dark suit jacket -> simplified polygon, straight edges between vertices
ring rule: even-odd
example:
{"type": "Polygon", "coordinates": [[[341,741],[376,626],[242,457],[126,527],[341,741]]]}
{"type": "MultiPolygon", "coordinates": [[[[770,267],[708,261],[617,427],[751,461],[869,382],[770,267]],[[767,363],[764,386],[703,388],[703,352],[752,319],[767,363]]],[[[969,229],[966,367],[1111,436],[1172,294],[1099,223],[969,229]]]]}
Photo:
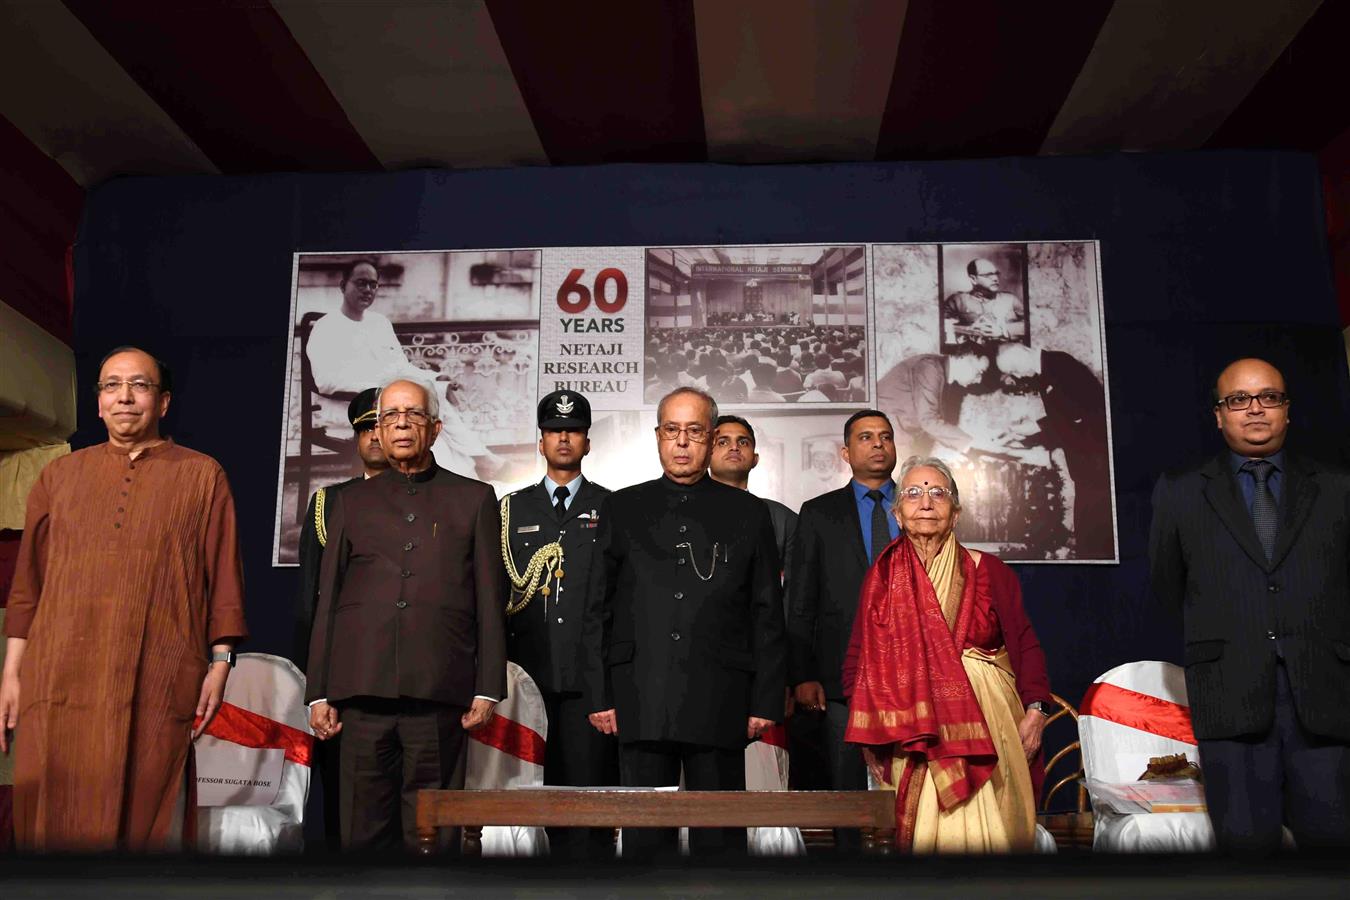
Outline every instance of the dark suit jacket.
{"type": "Polygon", "coordinates": [[[307,666],[314,614],[317,601],[321,561],[324,547],[317,526],[317,498],[322,491],[325,497],[324,521],[326,542],[327,525],[331,520],[332,502],[337,493],[349,486],[363,481],[364,477],[357,477],[320,489],[311,495],[304,520],[302,521],[298,547],[299,581],[295,604],[295,627],[293,641],[292,659],[302,671],[307,666]]]}
{"type": "Polygon", "coordinates": [[[553,591],[547,598],[536,593],[527,606],[507,619],[508,656],[529,674],[541,691],[548,693],[581,692],[582,626],[587,589],[603,503],[610,491],[586,478],[560,523],[543,482],[510,494],[509,538],[517,571],[523,573],[531,557],[544,545],[559,540],[563,547],[563,580],[553,582],[553,591]]]}
{"type": "Polygon", "coordinates": [[[1273,723],[1277,651],[1283,655],[1299,719],[1309,732],[1350,742],[1350,472],[1287,452],[1274,558],[1267,562],[1226,452],[1194,469],[1161,477],[1154,489],[1150,552],[1153,583],[1159,597],[1184,609],[1186,679],[1194,729],[1198,738],[1221,739],[1267,732],[1273,723]]]}
{"type": "Polygon", "coordinates": [[[821,681],[828,699],[843,701],[841,674],[862,583],[869,565],[851,484],[809,500],[802,506],[786,580],[788,594],[789,680],[794,685],[810,681],[821,681]]]}
{"type": "Polygon", "coordinates": [[[663,740],[739,749],[746,745],[746,721],[751,715],[779,722],[783,718],[786,652],[777,554],[767,506],[752,494],[705,477],[693,485],[679,485],[663,477],[612,493],[602,513],[596,563],[592,572],[584,631],[587,693],[593,710],[616,709],[620,741],[663,740]]]}
{"type": "Polygon", "coordinates": [[[786,572],[791,547],[795,537],[798,519],[798,515],[785,505],[774,500],[766,498],[761,498],[768,508],[782,570],[786,572]]]}
{"type": "Polygon", "coordinates": [[[392,470],[345,489],[335,497],[321,570],[319,596],[308,670],[307,702],[322,698],[337,703],[352,697],[415,698],[468,707],[476,694],[504,700],[506,693],[505,614],[505,576],[501,562],[499,510],[492,487],[434,466],[410,478],[392,470]]]}

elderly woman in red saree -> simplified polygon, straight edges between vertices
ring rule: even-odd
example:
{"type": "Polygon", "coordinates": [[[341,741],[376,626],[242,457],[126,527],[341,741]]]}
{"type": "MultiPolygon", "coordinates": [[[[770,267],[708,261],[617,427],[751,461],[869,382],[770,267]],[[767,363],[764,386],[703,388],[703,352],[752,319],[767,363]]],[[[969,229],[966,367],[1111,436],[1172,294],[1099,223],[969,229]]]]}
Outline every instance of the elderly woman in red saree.
{"type": "Polygon", "coordinates": [[[995,556],[961,547],[955,536],[961,498],[949,468],[937,458],[910,457],[903,465],[894,510],[903,532],[878,558],[864,581],[843,674],[846,692],[851,685],[850,714],[845,740],[859,745],[873,777],[896,790],[897,844],[902,851],[918,853],[1031,852],[1035,833],[1035,798],[1043,773],[1038,756],[1050,698],[1044,655],[1024,611],[1017,576],[995,556]]]}

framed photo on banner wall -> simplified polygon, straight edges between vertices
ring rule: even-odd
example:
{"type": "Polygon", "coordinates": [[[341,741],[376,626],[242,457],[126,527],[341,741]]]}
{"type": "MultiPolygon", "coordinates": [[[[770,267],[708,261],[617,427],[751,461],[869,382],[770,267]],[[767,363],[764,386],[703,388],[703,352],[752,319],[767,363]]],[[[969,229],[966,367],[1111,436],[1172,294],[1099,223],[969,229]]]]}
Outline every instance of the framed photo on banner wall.
{"type": "Polygon", "coordinates": [[[875,407],[892,419],[899,456],[935,455],[952,466],[964,503],[957,531],[963,543],[1015,562],[1117,562],[1107,367],[1098,243],[1092,241],[974,243],[670,246],[296,253],[293,264],[291,321],[273,563],[294,565],[301,519],[312,491],[360,472],[345,406],[356,392],[403,376],[419,379],[438,394],[444,428],[432,452],[441,467],[491,483],[499,496],[542,478],[534,406],[554,389],[586,395],[594,413],[586,471],[611,490],[659,476],[652,429],[659,398],[685,384],[715,395],[721,410],[746,417],[754,424],[761,461],[751,476],[750,490],[792,506],[846,483],[851,475],[839,456],[843,422],[853,410],[875,407]]]}

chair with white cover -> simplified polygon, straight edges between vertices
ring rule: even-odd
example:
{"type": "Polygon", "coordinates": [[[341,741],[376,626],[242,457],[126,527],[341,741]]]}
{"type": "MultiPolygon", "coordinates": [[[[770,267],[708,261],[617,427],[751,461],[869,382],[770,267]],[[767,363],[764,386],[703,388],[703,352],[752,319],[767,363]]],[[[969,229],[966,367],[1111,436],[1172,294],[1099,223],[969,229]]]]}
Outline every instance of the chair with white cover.
{"type": "MultiPolygon", "coordinates": [[[[747,745],[744,754],[746,791],[785,791],[789,789],[789,756],[787,731],[784,725],[774,725],[764,731],[757,740],[747,745]]],[[[755,856],[802,856],[806,854],[806,846],[799,827],[772,826],[768,827],[752,827],[747,829],[747,852],[755,856]]],[[[678,836],[680,852],[684,856],[690,856],[689,828],[681,827],[678,836]]],[[[683,776],[679,784],[652,790],[683,790],[683,776]]],[[[618,855],[622,857],[622,829],[619,830],[618,855]]]]}
{"type": "Polygon", "coordinates": [[[1189,761],[1199,763],[1198,748],[1192,730],[1183,669],[1169,662],[1141,661],[1118,666],[1101,675],[1088,690],[1080,706],[1078,723],[1084,770],[1089,792],[1093,794],[1094,820],[1093,850],[1115,852],[1203,852],[1215,848],[1214,832],[1207,812],[1144,812],[1123,814],[1107,804],[1095,785],[1126,785],[1138,782],[1151,757],[1184,754],[1189,761]]]}
{"type": "MultiPolygon", "coordinates": [[[[774,725],[764,731],[759,738],[745,748],[746,789],[750,791],[785,791],[789,789],[789,760],[787,731],[785,725],[774,725]]],[[[805,843],[799,827],[758,827],[747,829],[747,850],[753,856],[800,856],[806,853],[805,843]]]]}
{"type": "MultiPolygon", "coordinates": [[[[471,733],[467,751],[466,790],[501,790],[523,787],[541,787],[544,783],[544,766],[548,726],[546,710],[542,695],[530,676],[515,662],[507,664],[508,695],[494,707],[493,718],[481,729],[471,733]]],[[[519,826],[487,826],[482,829],[481,852],[482,857],[522,857],[547,855],[549,846],[544,828],[519,826]]]]}
{"type": "Polygon", "coordinates": [[[198,848],[201,852],[238,855],[266,855],[303,850],[303,819],[310,781],[313,740],[304,699],[305,678],[296,666],[285,658],[263,653],[242,653],[229,677],[221,708],[194,748],[198,799],[198,848]]]}

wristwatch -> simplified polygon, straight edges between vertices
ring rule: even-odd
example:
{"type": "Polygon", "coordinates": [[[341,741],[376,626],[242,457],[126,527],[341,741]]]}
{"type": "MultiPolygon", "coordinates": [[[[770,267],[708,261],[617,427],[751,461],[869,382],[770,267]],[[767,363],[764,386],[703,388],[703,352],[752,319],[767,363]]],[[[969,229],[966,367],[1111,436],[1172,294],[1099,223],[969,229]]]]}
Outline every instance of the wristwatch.
{"type": "Polygon", "coordinates": [[[1047,705],[1041,701],[1033,701],[1027,704],[1027,709],[1036,711],[1046,718],[1051,718],[1051,713],[1047,710],[1047,705]]]}
{"type": "Polygon", "coordinates": [[[212,664],[219,662],[226,662],[231,668],[235,667],[237,660],[236,654],[232,651],[221,651],[212,653],[209,662],[212,664]]]}

